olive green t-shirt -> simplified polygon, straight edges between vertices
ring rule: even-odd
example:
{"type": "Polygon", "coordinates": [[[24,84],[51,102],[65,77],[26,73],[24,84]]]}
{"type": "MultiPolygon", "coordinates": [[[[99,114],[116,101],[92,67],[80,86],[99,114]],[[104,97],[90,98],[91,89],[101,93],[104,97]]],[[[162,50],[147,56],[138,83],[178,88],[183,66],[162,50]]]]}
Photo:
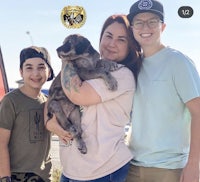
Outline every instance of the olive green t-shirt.
{"type": "Polygon", "coordinates": [[[2,100],[0,106],[0,127],[10,130],[11,134],[9,144],[9,152],[10,158],[11,172],[32,172],[38,175],[44,179],[44,181],[49,181],[49,175],[51,167],[51,163],[49,154],[50,146],[50,133],[45,129],[43,111],[44,107],[44,103],[48,98],[42,93],[38,99],[31,98],[25,95],[18,89],[16,89],[6,95],[2,100]]]}

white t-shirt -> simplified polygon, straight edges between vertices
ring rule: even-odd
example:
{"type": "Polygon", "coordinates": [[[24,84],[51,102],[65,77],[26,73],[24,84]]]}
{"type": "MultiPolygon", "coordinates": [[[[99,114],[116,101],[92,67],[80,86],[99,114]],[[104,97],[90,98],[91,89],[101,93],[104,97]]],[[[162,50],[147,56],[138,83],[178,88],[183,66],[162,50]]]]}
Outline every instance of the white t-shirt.
{"type": "Polygon", "coordinates": [[[123,166],[132,159],[132,155],[130,151],[124,142],[124,128],[126,124],[130,122],[130,115],[132,107],[132,100],[135,88],[135,81],[133,75],[131,71],[124,66],[117,71],[112,72],[112,75],[117,79],[118,83],[118,89],[115,91],[110,91],[107,87],[102,79],[95,79],[87,81],[96,91],[100,96],[103,102],[96,105],[87,106],[83,108],[82,123],[83,135],[83,139],[86,143],[88,149],[87,154],[81,154],[76,145],[76,141],[73,140],[73,142],[67,146],[68,145],[60,144],[60,153],[61,163],[63,167],[63,174],[67,177],[72,179],[81,180],[90,180],[99,178],[107,175],[117,170],[123,166]]]}

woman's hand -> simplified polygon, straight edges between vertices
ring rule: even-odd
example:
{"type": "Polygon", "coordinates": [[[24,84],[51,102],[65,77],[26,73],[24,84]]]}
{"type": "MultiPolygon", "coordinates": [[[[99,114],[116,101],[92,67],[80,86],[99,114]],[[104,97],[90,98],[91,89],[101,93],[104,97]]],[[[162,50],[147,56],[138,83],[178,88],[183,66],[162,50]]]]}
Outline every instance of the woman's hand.
{"type": "Polygon", "coordinates": [[[46,127],[47,129],[58,136],[64,143],[68,143],[69,141],[73,139],[71,134],[63,129],[59,124],[56,119],[55,115],[54,114],[53,118],[48,121],[47,120],[46,127]]]}

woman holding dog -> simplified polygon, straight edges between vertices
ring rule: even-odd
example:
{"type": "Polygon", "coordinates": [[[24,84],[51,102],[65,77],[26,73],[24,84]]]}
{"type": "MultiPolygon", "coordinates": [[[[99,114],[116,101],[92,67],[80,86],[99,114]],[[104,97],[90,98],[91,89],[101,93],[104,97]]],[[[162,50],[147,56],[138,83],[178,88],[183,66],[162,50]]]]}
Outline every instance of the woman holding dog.
{"type": "Polygon", "coordinates": [[[42,87],[45,82],[53,79],[54,75],[52,68],[51,68],[49,55],[46,49],[41,47],[32,46],[22,50],[20,54],[20,73],[23,80],[23,86],[10,92],[6,95],[4,97],[1,102],[0,113],[0,181],[3,182],[31,181],[40,182],[50,182],[50,177],[51,163],[49,155],[51,138],[49,133],[44,126],[44,119],[43,115],[44,107],[44,103],[48,97],[41,92],[42,87]]]}
{"type": "Polygon", "coordinates": [[[61,178],[61,182],[77,182],[81,181],[90,182],[124,182],[129,168],[129,163],[133,156],[130,152],[124,141],[125,134],[124,131],[124,127],[129,123],[132,104],[132,99],[135,91],[137,75],[139,71],[141,62],[140,55],[140,48],[136,43],[133,45],[134,40],[130,29],[128,21],[124,15],[112,15],[104,23],[100,37],[100,50],[101,58],[110,61],[114,61],[125,66],[111,73],[116,79],[118,83],[118,89],[110,92],[102,79],[93,79],[82,82],[78,76],[70,61],[65,68],[68,74],[67,78],[62,70],[61,73],[61,78],[62,86],[67,97],[75,104],[83,106],[82,111],[82,120],[83,138],[86,143],[88,150],[86,154],[81,154],[77,148],[76,143],[68,132],[64,131],[59,125],[56,120],[55,117],[46,123],[46,127],[51,131],[58,135],[61,139],[60,150],[60,158],[63,169],[61,178]]]}

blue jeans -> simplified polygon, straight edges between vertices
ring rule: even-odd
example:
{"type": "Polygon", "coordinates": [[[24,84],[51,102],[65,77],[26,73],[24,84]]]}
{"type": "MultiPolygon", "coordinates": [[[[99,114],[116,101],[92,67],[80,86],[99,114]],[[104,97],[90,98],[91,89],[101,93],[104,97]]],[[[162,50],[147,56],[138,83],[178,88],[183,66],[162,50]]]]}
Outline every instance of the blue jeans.
{"type": "Polygon", "coordinates": [[[130,163],[128,163],[116,171],[108,175],[101,178],[95,179],[93,180],[83,181],[70,179],[66,177],[62,174],[61,177],[60,182],[125,182],[127,175],[129,169],[130,163]]]}

